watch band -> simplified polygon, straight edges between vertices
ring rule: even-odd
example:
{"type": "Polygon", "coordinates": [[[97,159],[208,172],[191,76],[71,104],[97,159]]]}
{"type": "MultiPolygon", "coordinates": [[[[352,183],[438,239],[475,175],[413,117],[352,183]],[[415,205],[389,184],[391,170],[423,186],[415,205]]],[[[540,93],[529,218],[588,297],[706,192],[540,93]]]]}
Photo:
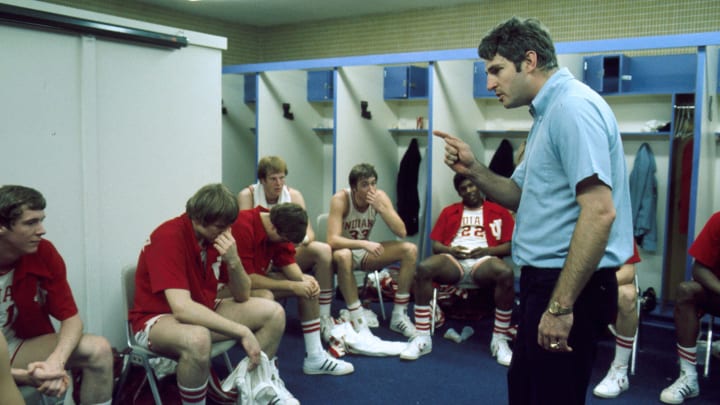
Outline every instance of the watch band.
{"type": "Polygon", "coordinates": [[[548,307],[547,312],[552,315],[556,316],[560,316],[569,314],[573,312],[573,308],[571,307],[562,307],[559,303],[558,301],[553,300],[548,307]]]}

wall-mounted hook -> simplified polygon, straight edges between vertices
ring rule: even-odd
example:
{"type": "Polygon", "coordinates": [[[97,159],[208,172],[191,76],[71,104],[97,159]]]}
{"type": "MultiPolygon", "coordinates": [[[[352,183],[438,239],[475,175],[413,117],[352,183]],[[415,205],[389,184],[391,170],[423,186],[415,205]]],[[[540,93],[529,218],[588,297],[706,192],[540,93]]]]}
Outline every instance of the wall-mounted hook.
{"type": "Polygon", "coordinates": [[[283,117],[289,120],[294,120],[294,114],[290,112],[290,104],[288,103],[284,103],[282,104],[283,110],[283,117]]]}
{"type": "Polygon", "coordinates": [[[372,116],[370,111],[368,111],[368,102],[366,101],[361,101],[360,105],[361,109],[361,117],[366,119],[370,120],[372,116]]]}

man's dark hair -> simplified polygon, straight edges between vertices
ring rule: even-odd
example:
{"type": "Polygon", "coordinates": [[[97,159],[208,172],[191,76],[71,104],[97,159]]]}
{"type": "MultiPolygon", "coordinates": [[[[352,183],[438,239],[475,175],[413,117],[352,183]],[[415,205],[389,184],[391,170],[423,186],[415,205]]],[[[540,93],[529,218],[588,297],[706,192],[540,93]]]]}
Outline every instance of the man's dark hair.
{"type": "Polygon", "coordinates": [[[525,59],[527,51],[534,51],[537,55],[537,66],[540,70],[547,71],[557,68],[558,64],[554,44],[548,31],[539,20],[533,18],[521,19],[514,16],[493,28],[481,41],[478,48],[478,55],[485,60],[492,60],[497,54],[514,63],[517,72],[521,71],[521,64],[525,59]]]}
{"type": "Polygon", "coordinates": [[[354,166],[351,170],[348,177],[350,188],[355,188],[359,180],[368,178],[373,177],[377,180],[378,178],[377,173],[373,165],[366,163],[362,163],[354,166]]]}
{"type": "Polygon", "coordinates": [[[195,220],[204,226],[215,224],[231,225],[237,218],[239,211],[238,199],[229,191],[227,187],[221,184],[209,184],[199,189],[187,202],[186,207],[186,212],[191,220],[195,220]]]}
{"type": "Polygon", "coordinates": [[[301,243],[304,239],[306,235],[308,220],[307,212],[300,205],[293,203],[281,203],[272,207],[269,214],[271,222],[276,229],[279,235],[286,238],[291,242],[297,244],[301,243]]]}
{"type": "Polygon", "coordinates": [[[477,186],[477,183],[470,177],[464,174],[458,173],[456,173],[453,178],[453,183],[456,191],[459,191],[460,184],[465,180],[469,180],[474,184],[477,186]]]}
{"type": "Polygon", "coordinates": [[[35,210],[44,210],[46,206],[46,200],[40,192],[32,188],[18,185],[5,185],[0,188],[0,225],[10,229],[21,216],[24,209],[35,210]]]}

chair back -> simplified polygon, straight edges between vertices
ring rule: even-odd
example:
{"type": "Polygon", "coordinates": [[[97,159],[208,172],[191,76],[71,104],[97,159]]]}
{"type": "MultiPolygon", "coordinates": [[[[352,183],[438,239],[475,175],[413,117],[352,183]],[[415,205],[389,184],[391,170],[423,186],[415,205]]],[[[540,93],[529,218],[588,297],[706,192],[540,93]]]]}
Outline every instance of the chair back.
{"type": "Polygon", "coordinates": [[[327,242],[327,227],[328,213],[321,213],[317,218],[317,229],[315,231],[316,236],[316,240],[322,242],[327,242]]]}
{"type": "Polygon", "coordinates": [[[135,288],[135,281],[136,265],[128,265],[122,269],[121,280],[121,286],[123,291],[122,296],[125,314],[126,324],[126,332],[127,342],[129,346],[135,346],[136,343],[130,322],[128,318],[130,308],[133,305],[135,288]]]}

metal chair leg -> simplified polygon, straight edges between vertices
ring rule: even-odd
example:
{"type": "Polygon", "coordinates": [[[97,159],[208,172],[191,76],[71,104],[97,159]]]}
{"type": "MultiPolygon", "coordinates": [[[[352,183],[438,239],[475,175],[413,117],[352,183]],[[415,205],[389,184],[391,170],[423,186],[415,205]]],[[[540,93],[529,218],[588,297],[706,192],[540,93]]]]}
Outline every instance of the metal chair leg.
{"type": "Polygon", "coordinates": [[[433,288],[433,295],[431,303],[431,335],[434,335],[435,325],[435,317],[437,302],[437,288],[433,288]]]}
{"type": "Polygon", "coordinates": [[[705,357],[704,372],[704,377],[707,378],[709,374],[710,366],[710,360],[712,348],[712,340],[714,320],[714,316],[710,315],[708,326],[707,336],[705,357]]]}
{"type": "Polygon", "coordinates": [[[385,311],[383,298],[382,291],[380,283],[379,274],[377,270],[374,271],[375,283],[378,297],[380,305],[382,317],[383,317],[383,320],[386,320],[386,313],[385,311]]]}
{"type": "Polygon", "coordinates": [[[641,306],[641,299],[640,290],[639,286],[637,273],[636,272],[634,282],[635,282],[636,294],[637,294],[636,299],[637,324],[632,347],[631,357],[630,370],[631,375],[635,375],[636,360],[637,354],[637,350],[639,331],[640,324],[641,306]]]}

